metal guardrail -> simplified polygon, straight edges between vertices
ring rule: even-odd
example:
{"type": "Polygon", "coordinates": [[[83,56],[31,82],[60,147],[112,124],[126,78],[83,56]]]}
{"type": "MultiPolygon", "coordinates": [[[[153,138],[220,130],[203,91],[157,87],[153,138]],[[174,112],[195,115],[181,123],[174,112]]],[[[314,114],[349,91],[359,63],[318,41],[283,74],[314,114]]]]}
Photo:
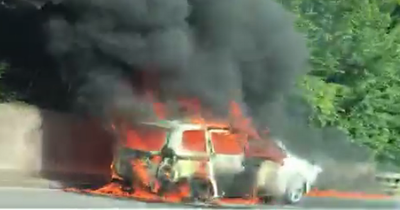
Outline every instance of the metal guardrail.
{"type": "Polygon", "coordinates": [[[389,195],[396,196],[400,196],[400,173],[396,173],[388,172],[386,173],[381,173],[376,175],[376,178],[383,188],[384,192],[389,195]]]}

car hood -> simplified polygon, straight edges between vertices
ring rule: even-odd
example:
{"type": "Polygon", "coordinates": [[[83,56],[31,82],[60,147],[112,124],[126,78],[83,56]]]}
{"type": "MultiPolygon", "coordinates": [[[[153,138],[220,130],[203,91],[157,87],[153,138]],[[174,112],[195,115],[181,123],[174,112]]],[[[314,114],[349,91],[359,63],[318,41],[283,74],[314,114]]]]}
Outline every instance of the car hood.
{"type": "Polygon", "coordinates": [[[316,164],[314,164],[307,160],[299,157],[292,154],[288,153],[286,158],[282,161],[284,162],[283,166],[281,166],[287,170],[294,171],[299,174],[300,174],[305,178],[311,183],[315,182],[319,174],[323,172],[323,168],[320,166],[316,164]]]}
{"type": "Polygon", "coordinates": [[[253,140],[248,142],[248,146],[245,150],[245,153],[246,157],[253,157],[267,159],[275,162],[282,163],[283,163],[283,160],[288,156],[283,151],[272,142],[270,142],[266,140],[253,140]]]}

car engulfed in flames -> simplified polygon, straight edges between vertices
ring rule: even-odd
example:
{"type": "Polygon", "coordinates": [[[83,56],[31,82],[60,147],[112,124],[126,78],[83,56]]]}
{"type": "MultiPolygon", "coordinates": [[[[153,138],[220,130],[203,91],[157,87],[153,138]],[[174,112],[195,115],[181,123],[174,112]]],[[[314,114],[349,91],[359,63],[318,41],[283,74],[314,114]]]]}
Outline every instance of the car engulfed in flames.
{"type": "MultiPolygon", "coordinates": [[[[115,130],[119,135],[119,142],[114,160],[111,167],[112,174],[111,183],[99,189],[91,190],[68,189],[68,190],[115,196],[129,197],[150,202],[200,202],[217,205],[225,202],[245,204],[253,204],[283,199],[287,203],[294,203],[299,201],[301,196],[292,194],[298,192],[298,188],[288,192],[289,182],[294,178],[284,174],[299,175],[283,166],[294,156],[288,156],[286,151],[272,140],[261,140],[247,133],[222,124],[200,122],[196,121],[166,120],[160,120],[152,122],[144,122],[133,125],[116,126],[115,130]],[[279,176],[284,177],[283,181],[279,176]]],[[[304,179],[301,183],[301,195],[307,192],[313,181],[309,183],[304,179]]]]}
{"type": "Polygon", "coordinates": [[[296,169],[308,167],[296,167],[294,163],[299,163],[303,161],[293,161],[294,156],[288,155],[287,151],[270,138],[262,138],[252,125],[251,120],[244,116],[238,104],[232,102],[228,120],[214,121],[207,120],[201,116],[197,101],[183,100],[181,104],[185,111],[182,118],[170,118],[163,103],[153,103],[153,109],[158,119],[141,122],[122,120],[115,120],[111,126],[117,141],[111,166],[111,182],[100,188],[96,189],[66,188],[67,191],[80,192],[120,197],[126,197],[148,202],[191,203],[202,203],[211,205],[232,204],[248,205],[280,200],[286,203],[294,203],[299,202],[303,194],[307,193],[313,181],[308,183],[308,178],[298,180],[306,174],[296,169]]]}
{"type": "MultiPolygon", "coordinates": [[[[229,131],[228,127],[222,127],[188,123],[184,123],[177,121],[164,121],[156,123],[144,123],[127,132],[126,142],[119,154],[119,160],[114,163],[115,171],[122,180],[130,180],[129,185],[146,187],[149,191],[162,195],[173,192],[183,194],[188,198],[205,201],[223,197],[244,197],[253,198],[256,188],[261,182],[256,179],[257,173],[249,174],[250,163],[244,163],[251,159],[246,152],[245,137],[229,131]],[[233,183],[243,183],[254,186],[245,191],[241,185],[242,190],[232,189],[236,185],[233,183]],[[253,179],[255,183],[250,183],[248,179],[253,179]],[[185,188],[190,190],[182,193],[185,188]],[[137,169],[140,164],[141,170],[137,169]]],[[[279,161],[283,159],[276,154],[268,159],[263,159],[260,167],[265,176],[273,176],[271,167],[279,167],[279,161]]],[[[254,165],[257,164],[254,158],[254,165]]]]}

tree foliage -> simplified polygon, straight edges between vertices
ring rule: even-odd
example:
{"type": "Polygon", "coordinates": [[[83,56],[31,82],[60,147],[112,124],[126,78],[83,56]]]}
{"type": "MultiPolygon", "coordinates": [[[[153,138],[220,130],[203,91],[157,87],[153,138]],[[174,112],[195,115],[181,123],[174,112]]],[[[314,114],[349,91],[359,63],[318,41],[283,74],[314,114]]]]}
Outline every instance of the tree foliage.
{"type": "Polygon", "coordinates": [[[369,146],[374,152],[375,157],[380,160],[393,161],[400,160],[400,49],[400,29],[392,25],[395,18],[391,15],[398,1],[396,0],[279,0],[298,16],[298,28],[307,34],[311,55],[310,62],[312,67],[310,74],[305,77],[301,83],[302,87],[307,90],[306,98],[314,109],[313,121],[320,126],[332,125],[337,126],[345,131],[357,142],[369,146]]]}

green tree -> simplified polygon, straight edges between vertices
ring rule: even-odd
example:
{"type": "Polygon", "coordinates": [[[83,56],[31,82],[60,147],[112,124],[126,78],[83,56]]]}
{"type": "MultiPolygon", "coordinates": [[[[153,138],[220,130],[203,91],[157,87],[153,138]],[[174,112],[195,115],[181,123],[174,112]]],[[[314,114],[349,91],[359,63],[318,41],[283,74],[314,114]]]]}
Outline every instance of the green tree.
{"type": "Polygon", "coordinates": [[[315,111],[314,121],[320,126],[335,125],[347,132],[357,142],[368,146],[373,149],[375,157],[381,160],[388,160],[393,161],[400,160],[400,108],[400,56],[400,32],[398,28],[394,27],[391,15],[398,0],[279,0],[298,16],[298,28],[307,34],[311,56],[310,61],[312,70],[310,74],[305,77],[301,84],[307,91],[306,97],[315,111]]]}

